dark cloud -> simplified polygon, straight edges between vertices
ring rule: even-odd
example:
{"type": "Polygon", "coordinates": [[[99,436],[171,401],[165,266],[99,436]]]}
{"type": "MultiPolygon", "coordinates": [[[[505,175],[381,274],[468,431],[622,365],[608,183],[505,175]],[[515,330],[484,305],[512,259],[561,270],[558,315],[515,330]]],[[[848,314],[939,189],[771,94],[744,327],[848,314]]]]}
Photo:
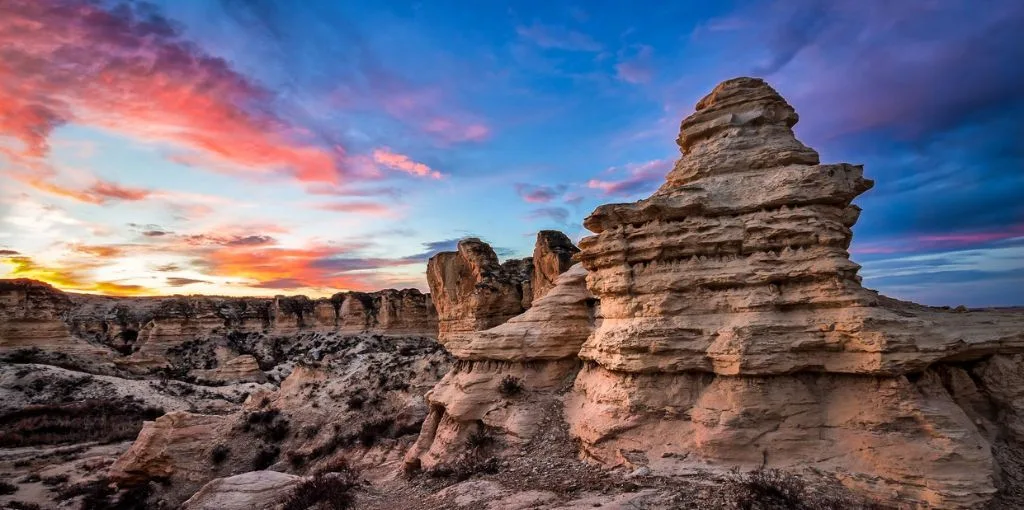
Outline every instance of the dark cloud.
{"type": "Polygon", "coordinates": [[[532,203],[547,203],[559,198],[566,192],[567,186],[563,184],[552,186],[525,184],[527,183],[515,183],[515,188],[516,192],[524,201],[532,203]]]}
{"type": "Polygon", "coordinates": [[[193,245],[214,245],[232,247],[261,246],[272,245],[276,243],[276,239],[268,235],[230,235],[226,236],[214,234],[197,234],[193,235],[183,236],[186,243],[193,245]]]}
{"type": "Polygon", "coordinates": [[[17,251],[8,249],[0,249],[0,256],[16,256],[21,254],[17,251]]]}
{"type": "Polygon", "coordinates": [[[265,235],[250,235],[248,236],[236,237],[223,243],[226,246],[258,246],[272,244],[276,242],[273,237],[265,235]]]}
{"type": "Polygon", "coordinates": [[[159,237],[164,236],[170,234],[170,232],[159,230],[148,230],[142,232],[142,235],[148,237],[159,237]]]}
{"type": "Polygon", "coordinates": [[[534,209],[528,213],[527,218],[532,220],[537,219],[545,219],[554,221],[562,224],[567,223],[570,213],[567,209],[560,207],[546,207],[534,209]]]}
{"type": "Polygon", "coordinates": [[[170,286],[177,287],[190,285],[200,283],[210,283],[209,281],[197,279],[177,277],[169,277],[165,279],[167,284],[170,286]]]}
{"type": "Polygon", "coordinates": [[[290,278],[282,278],[280,279],[276,279],[258,282],[249,286],[256,288],[279,289],[290,289],[307,287],[308,285],[300,279],[290,278]]]}

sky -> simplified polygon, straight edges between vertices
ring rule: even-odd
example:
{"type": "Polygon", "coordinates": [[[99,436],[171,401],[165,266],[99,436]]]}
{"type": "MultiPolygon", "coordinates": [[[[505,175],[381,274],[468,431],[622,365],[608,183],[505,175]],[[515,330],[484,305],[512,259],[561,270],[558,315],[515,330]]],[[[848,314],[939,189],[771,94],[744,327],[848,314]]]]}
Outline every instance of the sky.
{"type": "Polygon", "coordinates": [[[680,152],[675,142],[680,122],[715,84],[735,76],[762,76],[801,114],[797,137],[820,152],[822,161],[860,163],[877,186],[856,201],[864,210],[850,251],[867,285],[891,296],[936,305],[1024,305],[1024,28],[1024,3],[1017,0],[826,0],[679,2],[468,2],[340,2],[332,0],[162,0],[148,3],[75,0],[2,0],[0,15],[0,278],[33,277],[72,291],[125,295],[212,294],[230,295],[330,294],[339,290],[425,287],[425,260],[470,235],[488,240],[502,258],[529,256],[537,230],[558,228],[576,240],[587,235],[581,220],[600,203],[638,201],[656,189],[680,152]]]}

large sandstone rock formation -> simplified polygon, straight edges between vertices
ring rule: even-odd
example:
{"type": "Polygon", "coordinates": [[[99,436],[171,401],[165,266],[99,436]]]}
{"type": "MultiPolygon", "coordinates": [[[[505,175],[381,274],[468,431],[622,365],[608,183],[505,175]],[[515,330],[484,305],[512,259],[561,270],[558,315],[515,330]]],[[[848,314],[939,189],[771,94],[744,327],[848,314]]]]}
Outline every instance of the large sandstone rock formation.
{"type": "Polygon", "coordinates": [[[1001,476],[992,447],[1020,428],[1011,418],[996,426],[990,400],[1006,406],[1011,417],[1020,413],[1016,373],[991,386],[992,374],[1011,364],[1001,355],[975,365],[968,363],[1024,348],[1024,319],[1019,312],[981,311],[957,313],[895,301],[863,288],[847,251],[860,209],[850,202],[872,186],[859,165],[819,163],[817,153],[796,140],[791,130],[798,118],[792,107],[762,80],[742,78],[724,82],[696,105],[696,112],[682,122],[678,143],[683,154],[657,193],[636,203],[599,206],[584,222],[596,235],[583,239],[578,257],[588,272],[588,287],[600,299],[603,321],[582,347],[579,356],[587,362],[566,405],[567,418],[587,457],[607,465],[646,466],[660,474],[682,473],[695,468],[740,467],[816,468],[836,474],[850,485],[888,501],[922,502],[945,508],[976,505],[993,495],[1001,476]]]}
{"type": "MultiPolygon", "coordinates": [[[[596,319],[596,301],[585,286],[586,271],[577,266],[561,274],[547,293],[536,297],[530,309],[492,328],[474,332],[462,331],[457,337],[447,336],[446,347],[458,360],[452,369],[427,395],[430,411],[416,444],[406,456],[406,463],[414,467],[430,469],[453,465],[465,452],[465,446],[472,436],[501,440],[506,443],[523,443],[530,440],[538,431],[545,413],[568,387],[579,366],[577,352],[594,327],[596,319]]],[[[561,233],[542,232],[538,237],[533,275],[564,271],[566,255],[571,256],[575,249],[561,233]]],[[[451,286],[452,282],[434,278],[461,278],[456,273],[428,273],[432,289],[451,286]]],[[[472,312],[480,301],[454,304],[472,312]]],[[[445,309],[439,306],[442,328],[445,323],[445,309]]],[[[454,258],[454,254],[440,254],[439,260],[454,258]]]]}

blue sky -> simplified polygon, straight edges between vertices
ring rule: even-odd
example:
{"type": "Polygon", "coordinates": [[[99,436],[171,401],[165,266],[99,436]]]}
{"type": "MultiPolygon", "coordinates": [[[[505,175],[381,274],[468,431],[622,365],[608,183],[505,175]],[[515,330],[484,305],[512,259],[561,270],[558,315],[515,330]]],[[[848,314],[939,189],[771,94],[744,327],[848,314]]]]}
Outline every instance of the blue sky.
{"type": "Polygon", "coordinates": [[[877,186],[856,202],[864,208],[851,250],[868,286],[897,297],[933,304],[1024,305],[1024,96],[1024,4],[1014,1],[905,1],[664,2],[639,8],[632,2],[384,2],[185,0],[121,4],[80,0],[11,0],[0,4],[0,161],[6,183],[0,192],[0,275],[35,277],[79,291],[124,294],[220,293],[224,294],[329,293],[342,288],[422,287],[425,258],[468,234],[485,238],[505,256],[528,256],[537,229],[556,228],[577,239],[586,234],[580,222],[597,204],[642,199],[657,187],[679,152],[674,142],[680,122],[716,83],[734,76],[761,76],[778,89],[802,115],[796,134],[829,162],[862,163],[877,186]]]}

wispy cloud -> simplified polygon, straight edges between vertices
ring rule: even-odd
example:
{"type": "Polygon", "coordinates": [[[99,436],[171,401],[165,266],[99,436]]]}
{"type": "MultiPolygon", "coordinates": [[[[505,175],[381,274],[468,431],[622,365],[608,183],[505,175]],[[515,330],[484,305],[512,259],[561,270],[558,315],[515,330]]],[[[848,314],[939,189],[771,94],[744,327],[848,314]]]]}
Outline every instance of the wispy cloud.
{"type": "Polygon", "coordinates": [[[665,176],[671,168],[673,160],[665,159],[663,160],[654,160],[643,163],[631,163],[621,167],[614,167],[606,171],[605,175],[618,175],[625,174],[623,178],[615,180],[607,179],[592,179],[587,182],[587,187],[602,191],[604,196],[611,196],[624,197],[651,192],[664,181],[665,176]]]}
{"type": "Polygon", "coordinates": [[[522,38],[542,48],[572,51],[595,52],[601,51],[603,46],[588,35],[559,25],[549,25],[535,22],[530,25],[516,27],[517,34],[522,38]]]}
{"type": "Polygon", "coordinates": [[[548,203],[563,196],[567,190],[567,186],[563,184],[551,186],[520,183],[514,185],[517,194],[525,201],[529,203],[548,203]]]}
{"type": "Polygon", "coordinates": [[[427,177],[435,179],[439,179],[443,177],[442,173],[431,168],[425,164],[414,161],[404,154],[397,153],[386,147],[374,149],[373,158],[377,164],[412,175],[420,177],[427,177]]]}

